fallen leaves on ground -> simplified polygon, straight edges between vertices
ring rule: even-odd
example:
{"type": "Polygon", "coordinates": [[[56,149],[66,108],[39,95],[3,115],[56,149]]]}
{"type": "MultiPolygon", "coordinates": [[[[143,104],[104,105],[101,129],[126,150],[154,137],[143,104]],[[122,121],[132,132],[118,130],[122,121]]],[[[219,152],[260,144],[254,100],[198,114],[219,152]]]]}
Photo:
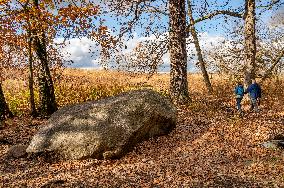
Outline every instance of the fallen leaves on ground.
{"type": "Polygon", "coordinates": [[[186,106],[180,106],[178,116],[178,123],[176,129],[168,135],[151,139],[140,144],[131,152],[119,160],[101,160],[91,159],[79,161],[48,161],[38,158],[7,159],[5,155],[10,145],[19,143],[27,144],[37,130],[43,125],[44,121],[25,118],[11,119],[7,121],[1,132],[2,143],[0,143],[1,161],[0,171],[1,179],[0,186],[5,187],[127,187],[256,187],[284,187],[284,159],[283,150],[273,150],[262,147],[261,143],[280,134],[284,134],[284,113],[283,102],[279,105],[272,105],[280,102],[276,98],[274,102],[271,98],[263,100],[260,113],[256,114],[248,111],[249,104],[245,103],[244,109],[247,113],[241,118],[234,109],[234,103],[228,98],[221,98],[221,96],[203,96],[193,94],[194,102],[186,106]]]}

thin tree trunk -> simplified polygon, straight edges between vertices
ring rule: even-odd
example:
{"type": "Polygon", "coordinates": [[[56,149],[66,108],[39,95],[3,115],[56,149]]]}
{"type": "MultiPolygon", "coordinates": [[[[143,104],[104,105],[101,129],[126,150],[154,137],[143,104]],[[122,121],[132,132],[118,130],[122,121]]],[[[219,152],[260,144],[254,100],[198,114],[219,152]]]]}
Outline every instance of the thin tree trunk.
{"type": "Polygon", "coordinates": [[[49,116],[57,110],[57,106],[55,98],[54,89],[54,87],[48,64],[47,54],[46,50],[45,37],[43,33],[42,32],[41,37],[35,36],[34,39],[34,44],[36,52],[37,55],[40,60],[39,73],[38,80],[39,78],[39,82],[40,102],[40,111],[41,115],[45,116],[49,116]]]}
{"type": "Polygon", "coordinates": [[[210,81],[209,76],[206,69],[205,64],[203,57],[201,48],[199,44],[199,41],[194,24],[195,24],[195,22],[192,13],[192,9],[191,2],[192,1],[188,0],[188,14],[190,21],[190,31],[193,38],[193,40],[196,50],[198,58],[198,62],[201,69],[205,84],[206,84],[207,89],[211,94],[213,91],[213,89],[210,81]]]}
{"type": "MultiPolygon", "coordinates": [[[[36,53],[40,61],[39,72],[38,80],[39,82],[40,105],[40,112],[42,116],[48,116],[55,112],[57,109],[57,104],[55,98],[53,81],[52,80],[48,63],[48,57],[46,47],[46,38],[45,33],[42,28],[41,29],[39,24],[38,27],[33,32],[34,37],[33,38],[33,42],[36,53]]],[[[38,0],[34,0],[34,4],[35,8],[39,11],[39,4],[38,0]]]]}
{"type": "Polygon", "coordinates": [[[32,42],[31,31],[28,31],[28,45],[29,61],[29,89],[30,97],[29,95],[30,105],[30,112],[33,117],[37,116],[37,113],[35,105],[34,94],[34,82],[33,69],[33,65],[32,48],[32,42]]]}
{"type": "Polygon", "coordinates": [[[2,87],[2,83],[0,81],[0,120],[3,120],[7,118],[8,117],[13,117],[13,115],[8,106],[6,102],[2,87]]]}
{"type": "Polygon", "coordinates": [[[187,62],[186,39],[186,21],[185,0],[169,0],[170,18],[169,46],[170,56],[170,64],[171,68],[170,73],[170,95],[174,103],[178,104],[182,104],[188,102],[189,100],[188,84],[187,77],[187,62]]]}
{"type": "Polygon", "coordinates": [[[255,70],[256,62],[255,64],[256,52],[256,45],[255,26],[255,0],[246,0],[245,5],[245,35],[244,33],[245,39],[245,63],[244,78],[245,84],[247,87],[250,83],[251,85],[251,80],[255,78],[255,70]]]}
{"type": "Polygon", "coordinates": [[[284,55],[284,49],[282,49],[282,50],[275,60],[273,62],[271,66],[265,73],[261,80],[261,83],[265,81],[269,76],[280,61],[281,59],[284,55]]]}

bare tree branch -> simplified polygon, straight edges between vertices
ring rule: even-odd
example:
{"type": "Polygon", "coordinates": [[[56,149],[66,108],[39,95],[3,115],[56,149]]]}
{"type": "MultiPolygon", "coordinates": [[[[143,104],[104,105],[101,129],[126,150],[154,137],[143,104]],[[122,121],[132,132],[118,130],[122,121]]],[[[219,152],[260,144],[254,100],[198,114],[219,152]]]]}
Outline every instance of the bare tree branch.
{"type": "Polygon", "coordinates": [[[169,16],[169,13],[165,12],[166,11],[161,10],[156,7],[148,5],[147,7],[151,10],[148,11],[153,12],[154,12],[162,14],[166,16],[169,16]]]}
{"type": "MultiPolygon", "coordinates": [[[[243,16],[244,14],[236,12],[229,11],[225,10],[218,10],[210,14],[204,16],[200,18],[194,20],[194,24],[195,24],[202,21],[206,20],[211,19],[216,16],[219,15],[228,15],[233,17],[242,18],[243,18],[243,16]]],[[[190,28],[192,24],[190,24],[187,26],[187,30],[189,33],[190,29],[190,28]]]]}
{"type": "Polygon", "coordinates": [[[265,5],[257,6],[257,8],[265,8],[269,10],[273,8],[273,6],[279,3],[281,4],[279,5],[283,5],[284,3],[282,2],[280,1],[282,0],[272,0],[269,4],[265,5]]]}
{"type": "Polygon", "coordinates": [[[283,48],[280,53],[273,62],[271,66],[265,73],[261,80],[261,84],[265,79],[267,79],[272,72],[273,70],[276,66],[281,60],[284,55],[284,48],[283,48]]]}
{"type": "Polygon", "coordinates": [[[219,10],[217,11],[212,13],[204,16],[204,17],[199,18],[195,20],[195,24],[196,23],[209,19],[211,19],[216,16],[221,14],[223,15],[227,15],[239,18],[243,18],[243,14],[236,12],[229,11],[225,10],[219,10]]]}

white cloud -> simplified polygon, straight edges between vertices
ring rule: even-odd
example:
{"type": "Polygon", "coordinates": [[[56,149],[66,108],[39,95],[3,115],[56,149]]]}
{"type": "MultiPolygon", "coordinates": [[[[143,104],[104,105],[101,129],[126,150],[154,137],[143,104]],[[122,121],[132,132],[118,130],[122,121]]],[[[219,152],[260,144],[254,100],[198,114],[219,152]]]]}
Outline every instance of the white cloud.
{"type": "MultiPolygon", "coordinates": [[[[202,33],[200,33],[198,37],[201,48],[203,53],[201,54],[205,55],[207,53],[204,53],[214,49],[214,47],[215,47],[222,44],[223,45],[224,45],[223,40],[224,42],[225,38],[220,36],[212,36],[210,35],[206,32],[202,33]]],[[[187,38],[187,42],[188,62],[188,71],[194,72],[199,70],[198,69],[196,66],[197,61],[195,45],[191,42],[190,44],[190,41],[192,41],[192,37],[191,36],[187,38]]],[[[163,56],[164,65],[161,66],[160,71],[162,72],[171,70],[170,69],[170,57],[169,53],[168,53],[163,56]]],[[[226,43],[225,46],[229,44],[227,43],[226,43]]]]}
{"type": "MultiPolygon", "coordinates": [[[[78,38],[74,38],[67,41],[65,46],[62,48],[62,52],[66,61],[71,60],[74,62],[70,67],[91,68],[96,68],[100,69],[103,67],[99,64],[100,60],[100,48],[95,41],[93,41],[85,37],[80,39],[78,38]],[[89,52],[91,51],[95,52],[93,55],[89,52]]],[[[207,33],[200,33],[199,40],[202,50],[207,51],[211,50],[216,46],[222,44],[225,39],[219,36],[212,36],[207,33]]],[[[135,33],[133,38],[125,42],[125,48],[117,53],[124,54],[129,53],[136,47],[138,43],[148,40],[161,40],[165,38],[168,34],[166,33],[158,39],[156,36],[152,35],[148,37],[140,37],[135,33]]],[[[195,52],[195,47],[193,43],[192,43],[187,46],[189,61],[188,66],[188,70],[197,71],[195,66],[196,62],[196,58],[190,59],[195,52]]],[[[159,71],[164,72],[170,70],[170,61],[169,63],[170,56],[168,52],[163,58],[164,64],[160,66],[159,71]]],[[[57,43],[62,42],[63,39],[57,39],[55,42],[57,43]]],[[[191,37],[186,40],[191,41],[191,37]]]]}
{"type": "MultiPolygon", "coordinates": [[[[64,46],[62,46],[61,50],[64,60],[68,61],[72,60],[74,63],[69,66],[73,67],[78,67],[82,68],[93,67],[97,68],[100,67],[94,60],[98,59],[99,57],[100,52],[100,48],[96,42],[89,39],[85,37],[81,38],[76,38],[70,39],[66,41],[64,46]],[[92,51],[94,53],[89,53],[92,51]]],[[[59,43],[63,41],[62,37],[57,39],[56,38],[55,43],[59,43]]]]}

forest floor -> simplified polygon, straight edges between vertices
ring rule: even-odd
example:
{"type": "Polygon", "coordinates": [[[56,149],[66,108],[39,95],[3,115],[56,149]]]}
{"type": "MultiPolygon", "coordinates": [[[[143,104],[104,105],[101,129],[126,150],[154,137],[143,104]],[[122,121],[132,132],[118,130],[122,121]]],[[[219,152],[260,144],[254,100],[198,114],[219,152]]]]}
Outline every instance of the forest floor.
{"type": "Polygon", "coordinates": [[[217,93],[213,95],[201,95],[196,91],[192,90],[191,94],[193,102],[188,105],[179,107],[177,128],[168,135],[151,139],[140,144],[132,151],[122,158],[117,160],[98,160],[94,159],[69,161],[47,161],[42,158],[23,158],[17,159],[7,158],[6,154],[10,146],[17,144],[28,144],[32,137],[43,124],[45,120],[33,119],[23,116],[7,120],[0,131],[1,142],[0,147],[0,187],[274,187],[284,187],[284,149],[266,149],[260,144],[280,134],[284,135],[284,107],[283,103],[284,95],[282,89],[284,85],[282,80],[281,86],[269,83],[264,86],[264,93],[259,113],[249,112],[249,101],[245,99],[244,104],[245,115],[241,118],[235,110],[234,100],[230,94],[233,90],[224,90],[223,86],[215,86],[217,93]]]}

